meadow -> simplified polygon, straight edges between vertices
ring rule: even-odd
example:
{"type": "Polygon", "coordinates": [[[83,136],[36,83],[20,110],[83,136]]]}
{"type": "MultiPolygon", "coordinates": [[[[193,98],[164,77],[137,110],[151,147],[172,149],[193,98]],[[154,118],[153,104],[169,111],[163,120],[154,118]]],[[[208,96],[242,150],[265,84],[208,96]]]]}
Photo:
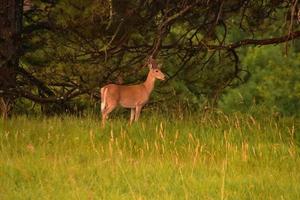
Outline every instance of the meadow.
{"type": "Polygon", "coordinates": [[[114,116],[103,130],[100,125],[100,119],[95,116],[81,117],[64,116],[60,117],[30,117],[22,116],[14,117],[6,121],[1,121],[0,146],[0,199],[122,199],[259,199],[300,199],[300,147],[299,119],[267,115],[258,117],[238,113],[227,115],[222,113],[166,117],[161,114],[157,113],[152,115],[143,115],[140,121],[129,127],[127,119],[114,116]]]}

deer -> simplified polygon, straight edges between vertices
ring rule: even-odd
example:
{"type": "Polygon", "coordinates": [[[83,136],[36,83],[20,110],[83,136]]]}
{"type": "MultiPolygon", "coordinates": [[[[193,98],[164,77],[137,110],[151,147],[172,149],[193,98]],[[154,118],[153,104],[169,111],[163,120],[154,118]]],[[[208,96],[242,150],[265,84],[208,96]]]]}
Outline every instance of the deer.
{"type": "Polygon", "coordinates": [[[151,94],[154,88],[155,80],[157,79],[165,81],[165,76],[160,69],[155,59],[150,56],[146,64],[150,68],[146,79],[142,84],[129,85],[109,84],[104,86],[100,89],[101,101],[102,125],[102,127],[105,127],[105,122],[108,117],[109,113],[110,113],[118,106],[131,109],[131,113],[129,122],[130,126],[134,121],[138,121],[141,111],[143,107],[148,101],[151,94]]]}

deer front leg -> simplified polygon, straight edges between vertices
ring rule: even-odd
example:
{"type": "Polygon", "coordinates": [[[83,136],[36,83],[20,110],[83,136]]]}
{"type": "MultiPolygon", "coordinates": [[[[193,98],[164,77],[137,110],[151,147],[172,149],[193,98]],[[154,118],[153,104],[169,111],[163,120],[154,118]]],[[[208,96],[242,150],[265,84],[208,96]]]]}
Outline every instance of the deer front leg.
{"type": "Polygon", "coordinates": [[[134,119],[135,115],[135,109],[133,108],[131,108],[131,112],[130,121],[130,125],[131,125],[134,119]]]}
{"type": "Polygon", "coordinates": [[[137,105],[135,111],[135,120],[136,122],[139,118],[142,107],[143,106],[137,105]]]}

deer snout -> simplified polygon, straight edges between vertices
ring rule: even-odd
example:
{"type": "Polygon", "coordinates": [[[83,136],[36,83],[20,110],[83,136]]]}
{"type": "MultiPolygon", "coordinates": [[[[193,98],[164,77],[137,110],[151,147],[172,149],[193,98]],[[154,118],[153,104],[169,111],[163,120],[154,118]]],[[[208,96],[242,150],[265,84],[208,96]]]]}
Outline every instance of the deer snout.
{"type": "Polygon", "coordinates": [[[163,81],[165,80],[165,75],[162,75],[159,79],[163,81]]]}

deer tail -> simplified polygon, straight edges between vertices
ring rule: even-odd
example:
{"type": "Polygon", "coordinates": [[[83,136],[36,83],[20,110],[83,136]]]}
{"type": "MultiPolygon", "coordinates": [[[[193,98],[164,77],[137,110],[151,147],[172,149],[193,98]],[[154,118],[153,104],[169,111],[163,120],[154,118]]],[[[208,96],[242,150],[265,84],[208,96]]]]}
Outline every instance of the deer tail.
{"type": "Polygon", "coordinates": [[[102,87],[100,91],[101,95],[101,110],[103,113],[103,109],[104,110],[106,106],[107,92],[108,88],[104,87],[103,88],[102,87]]]}

